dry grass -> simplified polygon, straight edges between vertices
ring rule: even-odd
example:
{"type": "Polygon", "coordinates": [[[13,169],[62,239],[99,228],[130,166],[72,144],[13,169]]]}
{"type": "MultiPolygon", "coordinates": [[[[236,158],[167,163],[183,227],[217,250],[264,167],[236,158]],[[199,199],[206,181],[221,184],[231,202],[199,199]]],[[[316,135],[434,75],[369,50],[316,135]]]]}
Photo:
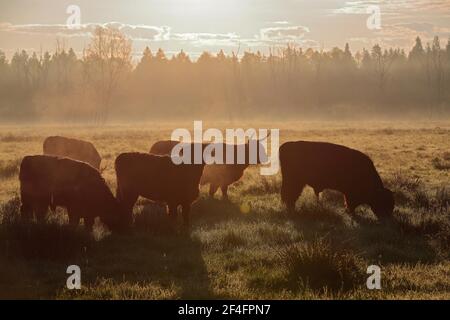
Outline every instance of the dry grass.
{"type": "Polygon", "coordinates": [[[449,170],[450,168],[450,152],[444,152],[441,156],[433,158],[432,163],[435,168],[439,170],[449,170]]]}
{"type": "Polygon", "coordinates": [[[296,243],[289,243],[277,251],[280,257],[280,268],[285,269],[287,281],[287,286],[294,290],[302,290],[306,291],[310,290],[322,292],[330,292],[348,291],[357,287],[361,287],[364,282],[364,271],[363,264],[358,256],[351,252],[347,252],[341,249],[333,248],[328,240],[323,238],[317,238],[310,243],[303,241],[296,243]]]}
{"type": "MultiPolygon", "coordinates": [[[[191,298],[286,299],[407,299],[450,298],[450,179],[448,170],[441,166],[449,158],[450,124],[446,123],[306,123],[285,123],[281,125],[281,142],[292,140],[328,141],[347,145],[364,151],[372,157],[383,179],[395,193],[397,205],[392,220],[380,224],[368,208],[360,208],[353,217],[346,214],[340,193],[325,192],[318,203],[308,188],[299,200],[295,217],[287,215],[279,197],[280,176],[261,177],[256,166],[248,169],[241,181],[229,188],[230,201],[208,198],[204,187],[199,201],[192,207],[192,229],[188,231],[172,226],[160,207],[140,199],[135,208],[135,225],[129,234],[94,237],[86,234],[83,226],[73,229],[66,226],[67,218],[63,209],[44,226],[20,224],[17,219],[19,207],[17,170],[20,158],[28,154],[42,153],[42,140],[49,135],[57,134],[92,140],[103,157],[104,175],[114,192],[115,184],[113,161],[120,152],[131,151],[147,152],[153,142],[170,137],[171,130],[176,127],[192,128],[192,123],[137,126],[117,125],[100,128],[84,127],[0,127],[0,220],[0,298],[25,298],[160,299],[191,298]],[[374,292],[365,288],[365,269],[374,263],[382,267],[382,290],[374,292]],[[75,292],[64,289],[67,277],[65,270],[69,264],[78,264],[82,270],[82,290],[75,292]]],[[[278,124],[256,123],[220,124],[216,127],[274,127],[278,124]]],[[[205,123],[204,127],[213,127],[215,123],[205,123]]]]}

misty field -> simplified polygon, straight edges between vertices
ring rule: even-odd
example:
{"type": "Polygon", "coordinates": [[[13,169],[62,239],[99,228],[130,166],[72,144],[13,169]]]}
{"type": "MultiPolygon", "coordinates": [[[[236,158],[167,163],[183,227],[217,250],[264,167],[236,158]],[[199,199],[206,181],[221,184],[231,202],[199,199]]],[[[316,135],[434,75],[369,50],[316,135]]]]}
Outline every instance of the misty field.
{"type": "Polygon", "coordinates": [[[101,299],[219,299],[392,299],[450,299],[450,122],[395,123],[391,122],[286,122],[282,124],[254,123],[205,123],[203,127],[236,128],[280,128],[280,141],[305,140],[334,142],[358,149],[371,156],[385,184],[395,192],[396,206],[392,220],[380,223],[368,208],[360,207],[354,217],[346,214],[341,194],[325,191],[318,202],[308,187],[298,201],[296,215],[288,215],[281,202],[279,192],[281,176],[262,177],[257,167],[249,168],[242,179],[229,189],[230,201],[222,201],[219,191],[214,200],[207,197],[207,188],[202,188],[201,197],[193,206],[191,230],[172,225],[160,207],[141,198],[135,207],[135,222],[131,231],[125,235],[110,234],[97,222],[93,235],[86,234],[83,226],[73,229],[67,225],[68,218],[63,210],[49,217],[46,225],[22,225],[17,220],[20,201],[18,194],[18,167],[23,156],[42,153],[42,141],[49,135],[57,134],[93,141],[103,158],[104,177],[115,192],[114,158],[121,152],[132,151],[148,152],[152,143],[161,139],[169,139],[172,130],[178,127],[192,129],[192,122],[174,124],[120,125],[96,127],[78,126],[0,126],[0,298],[101,299]],[[73,264],[81,266],[82,290],[66,290],[66,267],[73,264]],[[382,267],[381,290],[366,289],[367,267],[374,264],[382,267]]]}

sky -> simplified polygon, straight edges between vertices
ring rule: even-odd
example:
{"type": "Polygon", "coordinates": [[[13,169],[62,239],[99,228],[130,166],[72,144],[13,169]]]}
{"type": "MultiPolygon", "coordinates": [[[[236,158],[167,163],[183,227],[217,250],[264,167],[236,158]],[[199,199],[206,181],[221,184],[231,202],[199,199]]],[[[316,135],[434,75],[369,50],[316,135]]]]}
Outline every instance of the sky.
{"type": "Polygon", "coordinates": [[[305,48],[328,49],[337,46],[342,48],[348,42],[353,51],[369,48],[376,44],[389,47],[411,48],[416,36],[421,36],[425,43],[436,35],[440,36],[444,47],[450,35],[450,0],[356,0],[352,1],[336,0],[92,0],[0,0],[0,48],[9,58],[15,52],[22,49],[39,52],[54,51],[57,42],[65,48],[72,47],[78,54],[87,46],[93,30],[99,25],[116,27],[123,31],[133,42],[133,54],[138,58],[147,45],[154,51],[162,47],[169,56],[184,49],[194,60],[203,51],[217,52],[221,49],[228,53],[250,51],[255,52],[259,50],[263,52],[290,44],[305,48]]]}

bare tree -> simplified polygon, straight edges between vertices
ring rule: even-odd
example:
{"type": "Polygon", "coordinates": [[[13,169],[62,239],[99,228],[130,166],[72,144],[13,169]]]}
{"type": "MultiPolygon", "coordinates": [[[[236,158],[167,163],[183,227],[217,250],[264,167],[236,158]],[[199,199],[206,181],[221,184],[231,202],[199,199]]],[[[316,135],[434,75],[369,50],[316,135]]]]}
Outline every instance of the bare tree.
{"type": "Polygon", "coordinates": [[[84,59],[86,76],[88,80],[92,85],[99,102],[94,115],[94,119],[95,123],[105,124],[108,118],[111,105],[112,97],[116,90],[119,81],[122,75],[127,71],[131,69],[131,54],[132,50],[131,41],[122,33],[118,29],[101,27],[97,27],[92,40],[86,51],[84,59]]]}

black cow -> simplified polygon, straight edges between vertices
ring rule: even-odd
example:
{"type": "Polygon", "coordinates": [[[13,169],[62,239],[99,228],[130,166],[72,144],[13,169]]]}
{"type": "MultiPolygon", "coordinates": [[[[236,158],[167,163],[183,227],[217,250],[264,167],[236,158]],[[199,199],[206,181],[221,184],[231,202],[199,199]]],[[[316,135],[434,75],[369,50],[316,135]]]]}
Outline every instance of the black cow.
{"type": "Polygon", "coordinates": [[[182,212],[185,226],[189,224],[189,215],[191,204],[198,198],[199,192],[199,183],[203,170],[204,165],[186,164],[174,164],[170,156],[161,156],[142,153],[122,153],[115,159],[115,165],[117,180],[117,198],[126,210],[129,222],[131,222],[132,212],[133,207],[139,196],[158,202],[165,202],[168,206],[170,217],[176,217],[178,205],[182,205],[182,212]]]}
{"type": "Polygon", "coordinates": [[[49,207],[54,209],[58,206],[67,208],[70,224],[78,226],[80,218],[83,218],[88,229],[92,229],[95,217],[99,216],[104,223],[113,230],[117,230],[123,227],[124,214],[105,181],[97,170],[86,163],[70,159],[43,155],[27,156],[22,160],[19,173],[21,197],[21,215],[26,220],[31,220],[34,214],[38,222],[43,222],[49,207]]]}
{"type": "Polygon", "coordinates": [[[326,189],[333,189],[344,193],[346,207],[352,213],[360,204],[368,204],[379,218],[392,215],[394,206],[393,193],[384,187],[381,179],[370,158],[359,151],[343,146],[329,143],[317,142],[298,141],[285,143],[279,148],[279,153],[282,176],[281,196],[289,211],[294,211],[296,201],[306,184],[311,186],[317,194],[326,189]]]}
{"type": "MultiPolygon", "coordinates": [[[[240,145],[218,144],[223,151],[223,164],[209,164],[205,166],[200,182],[201,185],[211,184],[210,185],[209,193],[212,198],[219,187],[222,192],[223,199],[228,199],[228,186],[240,180],[243,175],[245,170],[250,166],[250,154],[251,146],[248,141],[246,144],[240,145]],[[231,147],[234,151],[233,164],[226,164],[226,158],[227,152],[231,147]],[[242,148],[244,155],[244,159],[243,163],[238,163],[238,159],[237,155],[240,148],[242,148]]],[[[162,141],[159,141],[152,145],[150,152],[151,154],[164,155],[171,155],[173,148],[181,142],[177,141],[166,140],[162,141]]],[[[256,143],[255,153],[256,151],[256,163],[260,163],[268,161],[266,151],[258,139],[256,143]],[[262,151],[260,155],[260,150],[262,151]]],[[[202,152],[208,146],[213,144],[204,143],[202,146],[202,152]]],[[[193,155],[194,150],[191,146],[191,155],[193,155]]]]}
{"type": "Polygon", "coordinates": [[[90,142],[77,139],[63,137],[61,136],[53,136],[46,138],[43,144],[43,151],[44,155],[49,155],[54,156],[65,157],[85,162],[89,164],[98,170],[100,170],[101,157],[94,145],[90,142]]]}

